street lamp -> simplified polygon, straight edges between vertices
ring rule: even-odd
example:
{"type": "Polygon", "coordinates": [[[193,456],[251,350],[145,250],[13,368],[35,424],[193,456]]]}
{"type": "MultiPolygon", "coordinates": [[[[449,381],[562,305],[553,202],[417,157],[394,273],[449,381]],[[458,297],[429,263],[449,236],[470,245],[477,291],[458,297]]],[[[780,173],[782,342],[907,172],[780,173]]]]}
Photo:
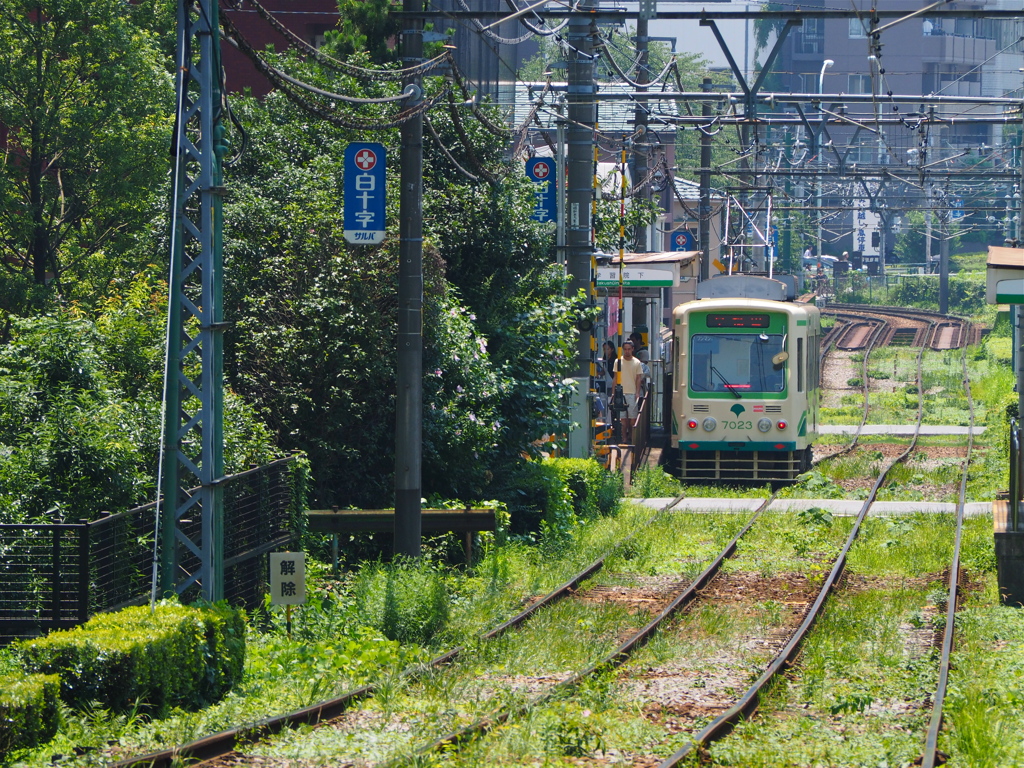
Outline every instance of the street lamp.
{"type": "MultiPolygon", "coordinates": [[[[818,154],[817,193],[817,198],[816,203],[818,223],[817,224],[817,251],[819,266],[821,262],[823,221],[821,209],[822,205],[822,189],[821,166],[822,157],[821,152],[821,142],[820,144],[821,131],[819,130],[817,146],[818,154]]],[[[834,61],[830,59],[825,59],[820,70],[818,86],[818,94],[820,97],[823,93],[823,80],[826,70],[834,65],[834,61]]],[[[819,110],[821,122],[824,122],[825,117],[819,99],[819,110]]]]}

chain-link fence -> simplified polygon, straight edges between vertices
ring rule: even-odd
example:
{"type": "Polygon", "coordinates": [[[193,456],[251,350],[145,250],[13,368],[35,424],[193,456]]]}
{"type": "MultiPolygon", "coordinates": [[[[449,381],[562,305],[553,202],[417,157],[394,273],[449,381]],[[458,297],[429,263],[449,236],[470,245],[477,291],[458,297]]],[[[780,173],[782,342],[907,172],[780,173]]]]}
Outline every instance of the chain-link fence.
{"type": "MultiPolygon", "coordinates": [[[[153,564],[154,508],[153,502],[121,513],[106,515],[97,520],[50,524],[2,524],[0,532],[0,645],[84,622],[91,614],[145,601],[149,594],[153,564]]],[[[234,605],[252,606],[261,600],[268,580],[266,553],[285,545],[299,534],[303,502],[290,457],[224,479],[225,598],[234,605]]],[[[190,534],[198,537],[200,519],[183,524],[196,527],[190,534]]]]}

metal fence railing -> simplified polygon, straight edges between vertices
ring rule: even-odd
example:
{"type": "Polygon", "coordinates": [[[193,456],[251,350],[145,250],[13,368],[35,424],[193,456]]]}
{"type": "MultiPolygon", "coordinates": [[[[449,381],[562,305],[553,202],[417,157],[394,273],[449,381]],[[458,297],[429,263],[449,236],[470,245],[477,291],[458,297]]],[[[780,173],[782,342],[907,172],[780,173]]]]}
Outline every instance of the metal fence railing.
{"type": "MultiPolygon", "coordinates": [[[[0,646],[20,638],[37,636],[53,629],[70,627],[86,621],[92,614],[145,601],[149,596],[152,568],[154,527],[153,502],[127,511],[72,523],[0,524],[0,646]]],[[[294,537],[293,512],[297,504],[290,471],[291,457],[224,478],[224,516],[225,598],[234,605],[254,605],[261,600],[268,578],[266,553],[284,545],[294,537]]],[[[199,518],[186,524],[197,528],[189,533],[198,536],[199,518]]]]}

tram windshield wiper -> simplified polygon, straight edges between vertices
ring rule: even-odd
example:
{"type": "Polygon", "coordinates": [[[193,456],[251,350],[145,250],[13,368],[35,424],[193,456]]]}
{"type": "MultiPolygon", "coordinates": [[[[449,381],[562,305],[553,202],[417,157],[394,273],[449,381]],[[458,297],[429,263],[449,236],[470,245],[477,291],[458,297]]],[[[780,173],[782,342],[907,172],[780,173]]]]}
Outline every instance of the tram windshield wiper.
{"type": "Polygon", "coordinates": [[[733,394],[738,399],[742,399],[742,395],[736,391],[736,387],[741,385],[735,385],[729,382],[719,370],[712,364],[710,367],[711,372],[715,374],[720,378],[727,390],[733,394]]]}

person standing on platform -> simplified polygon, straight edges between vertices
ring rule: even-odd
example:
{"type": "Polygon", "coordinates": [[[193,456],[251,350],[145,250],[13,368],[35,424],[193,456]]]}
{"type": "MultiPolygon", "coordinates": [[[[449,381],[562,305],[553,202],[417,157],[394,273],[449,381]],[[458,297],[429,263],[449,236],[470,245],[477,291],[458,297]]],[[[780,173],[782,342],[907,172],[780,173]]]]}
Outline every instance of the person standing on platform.
{"type": "Polygon", "coordinates": [[[643,344],[643,338],[639,332],[633,331],[629,337],[634,344],[634,356],[641,361],[643,369],[643,374],[642,385],[639,394],[645,394],[649,387],[651,377],[649,363],[650,358],[649,354],[648,347],[643,344]]]}
{"type": "Polygon", "coordinates": [[[643,363],[634,356],[634,342],[628,339],[623,343],[622,352],[622,357],[615,361],[614,371],[620,374],[619,380],[622,387],[626,405],[626,418],[622,420],[623,426],[623,437],[625,444],[632,444],[633,425],[637,415],[637,400],[642,388],[643,372],[643,363]]]}
{"type": "Polygon", "coordinates": [[[603,345],[603,378],[605,389],[606,400],[610,403],[613,392],[615,379],[613,370],[617,355],[615,344],[611,340],[606,340],[603,345]]]}
{"type": "Polygon", "coordinates": [[[634,343],[634,356],[638,358],[641,362],[645,363],[649,362],[649,354],[648,349],[643,343],[642,335],[639,332],[635,331],[630,334],[629,339],[634,343]]]}

